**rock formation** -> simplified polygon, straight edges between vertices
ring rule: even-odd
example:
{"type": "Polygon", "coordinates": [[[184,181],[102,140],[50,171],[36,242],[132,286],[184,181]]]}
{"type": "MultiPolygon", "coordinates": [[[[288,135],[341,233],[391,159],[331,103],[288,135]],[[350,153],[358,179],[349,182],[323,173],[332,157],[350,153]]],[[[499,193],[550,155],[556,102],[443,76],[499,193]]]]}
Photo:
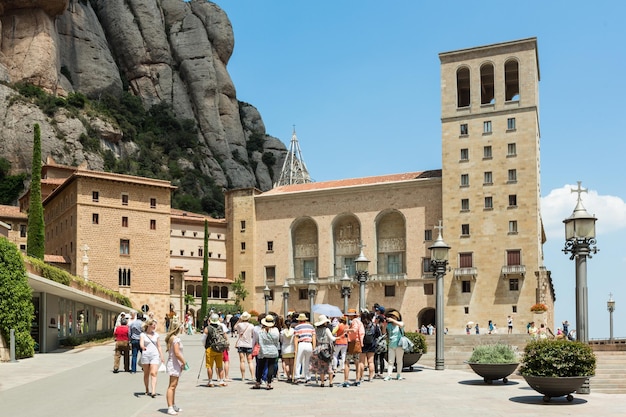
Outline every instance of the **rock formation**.
{"type": "MultiPolygon", "coordinates": [[[[81,92],[93,101],[105,95],[120,95],[125,89],[140,97],[146,109],[163,101],[171,104],[178,117],[196,120],[200,145],[192,151],[203,156],[201,170],[216,180],[217,184],[230,188],[257,187],[265,190],[271,188],[272,175],[278,175],[287,150],[280,140],[267,136],[260,114],[254,107],[238,102],[235,89],[226,67],[234,47],[234,34],[228,17],[216,4],[202,0],[23,0],[0,0],[1,45],[0,58],[0,80],[10,83],[27,82],[40,86],[47,92],[64,96],[73,92],[81,92]],[[263,152],[274,155],[273,166],[266,166],[259,151],[248,156],[246,142],[253,133],[265,136],[263,152]]],[[[83,150],[78,138],[88,127],[119,154],[133,151],[134,146],[122,137],[121,130],[106,120],[92,119],[89,126],[62,111],[51,119],[34,106],[24,103],[10,102],[9,97],[15,93],[8,87],[0,86],[0,120],[6,128],[0,132],[0,153],[12,162],[14,170],[29,170],[32,135],[32,124],[36,122],[42,126],[42,144],[44,158],[49,152],[59,163],[72,164],[86,161],[91,169],[102,169],[102,156],[83,150]]]]}

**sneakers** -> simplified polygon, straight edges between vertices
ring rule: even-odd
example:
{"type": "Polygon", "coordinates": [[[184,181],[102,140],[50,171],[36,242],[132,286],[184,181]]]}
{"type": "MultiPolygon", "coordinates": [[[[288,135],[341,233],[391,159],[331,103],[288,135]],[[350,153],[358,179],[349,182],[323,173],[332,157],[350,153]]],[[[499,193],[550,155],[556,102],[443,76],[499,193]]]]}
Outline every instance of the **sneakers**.
{"type": "Polygon", "coordinates": [[[226,382],[222,380],[221,379],[218,383],[219,386],[223,387],[227,386],[226,382]]]}
{"type": "Polygon", "coordinates": [[[167,414],[170,415],[176,415],[179,413],[172,407],[168,407],[168,409],[167,414]]]}
{"type": "Polygon", "coordinates": [[[398,374],[395,379],[397,380],[401,380],[405,378],[402,378],[400,374],[398,374]]]}
{"type": "Polygon", "coordinates": [[[388,376],[385,376],[383,380],[386,381],[388,381],[392,379],[388,376]]]}
{"type": "Polygon", "coordinates": [[[342,387],[349,387],[350,384],[347,382],[343,382],[342,387]]]}
{"type": "Polygon", "coordinates": [[[362,381],[355,381],[353,384],[353,386],[357,387],[360,386],[361,382],[362,381]]]}
{"type": "Polygon", "coordinates": [[[177,412],[181,412],[183,411],[182,408],[177,407],[179,406],[173,405],[173,409],[177,412]]]}

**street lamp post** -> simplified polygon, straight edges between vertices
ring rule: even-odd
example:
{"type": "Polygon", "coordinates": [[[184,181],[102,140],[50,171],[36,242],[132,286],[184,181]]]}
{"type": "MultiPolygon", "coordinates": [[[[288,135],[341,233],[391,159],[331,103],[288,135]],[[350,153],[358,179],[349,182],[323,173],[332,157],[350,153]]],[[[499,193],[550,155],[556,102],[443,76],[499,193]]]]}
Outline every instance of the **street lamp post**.
{"type": "Polygon", "coordinates": [[[347,269],[344,270],[344,275],[341,279],[341,293],[343,298],[344,304],[344,314],[347,314],[348,310],[348,300],[351,294],[351,280],[349,276],[347,274],[347,269]]]}
{"type": "Polygon", "coordinates": [[[310,320],[313,321],[313,307],[315,298],[317,291],[317,283],[313,278],[313,272],[311,272],[310,277],[310,279],[308,285],[309,306],[310,316],[310,320]]]}
{"type": "Polygon", "coordinates": [[[570,191],[578,193],[577,204],[571,216],[564,220],[565,228],[565,247],[563,250],[566,254],[571,253],[570,259],[576,259],[576,334],[577,340],[583,343],[589,343],[588,314],[587,263],[586,265],[587,257],[591,258],[591,253],[595,254],[598,250],[595,246],[596,242],[595,233],[595,223],[597,219],[586,211],[582,204],[581,197],[581,193],[588,191],[581,188],[581,183],[579,180],[577,189],[570,191]]]}
{"type": "Polygon", "coordinates": [[[437,240],[429,248],[431,251],[431,270],[436,274],[436,316],[435,320],[436,336],[436,347],[435,370],[444,370],[444,323],[443,278],[445,274],[448,262],[450,246],[443,241],[442,234],[442,221],[440,220],[438,226],[435,226],[439,231],[437,240]]]}
{"type": "Polygon", "coordinates": [[[365,286],[369,275],[368,270],[369,259],[366,258],[363,252],[363,247],[366,246],[361,243],[360,248],[360,253],[357,259],[355,259],[356,278],[359,283],[359,312],[365,309],[366,305],[365,301],[365,286]]]}
{"type": "Polygon", "coordinates": [[[609,342],[612,343],[614,342],[613,331],[613,313],[615,310],[615,301],[613,300],[612,293],[609,294],[609,299],[607,302],[607,309],[609,313],[610,317],[610,333],[609,342]]]}
{"type": "Polygon", "coordinates": [[[283,303],[284,317],[287,317],[288,309],[288,301],[290,293],[290,288],[286,280],[285,281],[282,287],[283,303]]]}
{"type": "Polygon", "coordinates": [[[267,284],[263,290],[265,303],[265,314],[268,314],[269,310],[269,301],[271,298],[271,291],[267,284]]]}

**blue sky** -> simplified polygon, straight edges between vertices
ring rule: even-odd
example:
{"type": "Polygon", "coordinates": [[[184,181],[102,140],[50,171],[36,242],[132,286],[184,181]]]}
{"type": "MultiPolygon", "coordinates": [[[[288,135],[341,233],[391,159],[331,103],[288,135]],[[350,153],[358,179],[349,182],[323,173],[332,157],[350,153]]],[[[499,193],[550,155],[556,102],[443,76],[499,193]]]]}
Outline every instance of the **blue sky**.
{"type": "Polygon", "coordinates": [[[236,87],[238,99],[256,106],[261,114],[268,133],[288,145],[294,124],[303,156],[313,179],[320,181],[441,168],[440,75],[438,53],[537,36],[541,80],[539,86],[540,101],[542,213],[548,241],[544,246],[546,267],[551,270],[556,293],[556,325],[566,319],[575,324],[575,265],[563,252],[564,229],[562,221],[572,213],[577,197],[569,191],[579,180],[590,193],[582,195],[585,208],[597,217],[597,239],[600,252],[588,260],[590,338],[604,338],[609,336],[609,316],[605,306],[611,291],[616,300],[614,337],[626,337],[626,254],[619,246],[626,231],[626,184],[624,117],[626,50],[626,2],[538,1],[425,2],[412,0],[389,1],[217,0],[217,4],[227,13],[233,26],[236,47],[227,68],[236,87]]]}

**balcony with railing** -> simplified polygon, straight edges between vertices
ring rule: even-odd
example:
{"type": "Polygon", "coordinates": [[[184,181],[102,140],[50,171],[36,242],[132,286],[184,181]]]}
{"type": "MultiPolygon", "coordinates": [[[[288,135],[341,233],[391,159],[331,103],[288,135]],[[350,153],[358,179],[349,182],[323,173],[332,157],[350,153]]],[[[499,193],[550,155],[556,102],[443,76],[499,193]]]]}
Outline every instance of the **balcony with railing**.
{"type": "Polygon", "coordinates": [[[453,277],[456,279],[460,279],[467,278],[476,279],[477,273],[477,268],[475,267],[465,267],[463,268],[454,268],[453,273],[453,277]]]}
{"type": "Polygon", "coordinates": [[[525,265],[506,265],[502,267],[501,274],[506,278],[513,276],[522,277],[526,276],[525,275],[526,271],[525,265]]]}

